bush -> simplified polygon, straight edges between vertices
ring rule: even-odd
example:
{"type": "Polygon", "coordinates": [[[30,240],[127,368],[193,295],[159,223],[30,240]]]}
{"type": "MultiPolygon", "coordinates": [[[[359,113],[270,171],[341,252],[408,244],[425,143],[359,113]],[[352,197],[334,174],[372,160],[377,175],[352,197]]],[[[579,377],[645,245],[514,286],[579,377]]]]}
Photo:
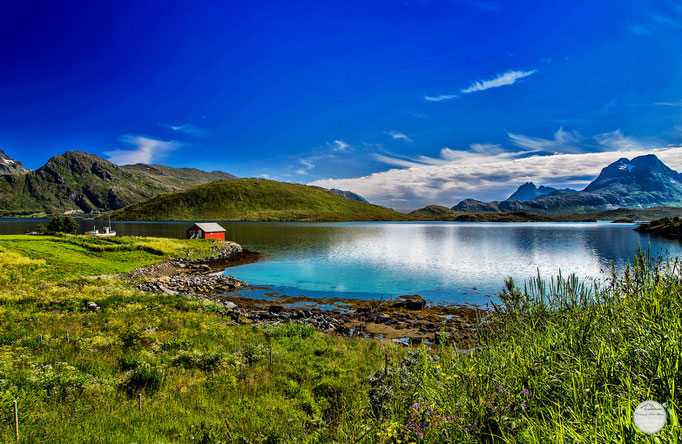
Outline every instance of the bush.
{"type": "Polygon", "coordinates": [[[145,363],[140,365],[131,371],[122,383],[122,387],[127,394],[132,397],[136,392],[145,391],[148,393],[155,393],[161,388],[164,378],[163,374],[158,368],[147,363],[145,363]]]}
{"type": "Polygon", "coordinates": [[[55,233],[62,232],[64,228],[63,225],[63,220],[58,217],[54,217],[49,223],[47,227],[47,230],[55,233]]]}

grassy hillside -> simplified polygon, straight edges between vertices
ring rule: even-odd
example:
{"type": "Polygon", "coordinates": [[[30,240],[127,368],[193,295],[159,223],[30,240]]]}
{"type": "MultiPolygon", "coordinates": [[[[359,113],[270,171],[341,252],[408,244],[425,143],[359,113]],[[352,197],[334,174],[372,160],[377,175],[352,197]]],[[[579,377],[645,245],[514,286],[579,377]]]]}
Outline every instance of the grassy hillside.
{"type": "MultiPolygon", "coordinates": [[[[12,401],[18,401],[21,443],[141,442],[208,443],[347,442],[381,444],[409,443],[552,442],[605,442],[622,443],[679,442],[682,436],[679,420],[682,377],[682,306],[679,295],[682,291],[679,264],[659,264],[639,255],[624,277],[616,277],[596,293],[573,278],[546,283],[535,280],[523,291],[509,281],[501,296],[502,304],[477,327],[478,347],[468,351],[445,346],[407,350],[388,343],[323,334],[295,323],[272,326],[233,325],[216,303],[183,297],[145,294],[114,278],[82,278],[96,270],[81,268],[90,259],[98,262],[97,271],[122,271],[151,260],[157,255],[145,250],[128,251],[113,249],[98,250],[96,240],[0,235],[0,442],[14,442],[12,401]],[[652,398],[666,406],[667,424],[654,438],[637,431],[631,420],[635,405],[652,398]],[[67,275],[50,271],[58,267],[68,269],[67,275]],[[94,311],[86,306],[91,300],[101,307],[94,311]],[[72,249],[80,241],[90,245],[72,249]]],[[[155,248],[168,252],[185,250],[187,241],[150,239],[155,248]]],[[[131,249],[143,239],[122,239],[131,249]]]]}
{"type": "Polygon", "coordinates": [[[219,181],[177,192],[159,196],[111,213],[112,219],[125,220],[251,220],[278,221],[340,221],[363,220],[410,220],[407,216],[385,208],[352,200],[320,188],[297,184],[284,183],[262,179],[234,179],[236,180],[219,181]]]}
{"type": "Polygon", "coordinates": [[[434,221],[462,221],[485,222],[520,222],[553,221],[552,218],[541,216],[535,214],[522,212],[480,213],[473,213],[453,210],[446,207],[435,205],[431,205],[409,213],[409,216],[417,220],[434,221]]]}

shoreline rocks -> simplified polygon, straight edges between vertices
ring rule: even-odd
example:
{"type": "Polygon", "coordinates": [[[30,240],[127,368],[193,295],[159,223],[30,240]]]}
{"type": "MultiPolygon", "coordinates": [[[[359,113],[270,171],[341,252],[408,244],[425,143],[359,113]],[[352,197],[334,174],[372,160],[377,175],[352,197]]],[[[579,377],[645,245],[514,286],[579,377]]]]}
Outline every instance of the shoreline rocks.
{"type": "MultiPolygon", "coordinates": [[[[449,343],[470,344],[473,339],[472,331],[477,309],[463,306],[449,307],[427,306],[426,302],[420,295],[405,295],[391,301],[342,300],[348,310],[295,307],[287,307],[281,304],[295,303],[294,298],[280,297],[276,302],[230,295],[235,291],[247,287],[246,283],[233,277],[216,273],[229,267],[258,260],[259,254],[245,250],[238,244],[230,242],[215,250],[211,256],[201,259],[175,258],[159,263],[137,268],[126,275],[128,281],[141,291],[170,295],[180,295],[210,300],[222,304],[223,310],[219,314],[230,317],[232,323],[237,324],[267,323],[273,325],[292,322],[308,325],[322,331],[353,337],[367,337],[392,340],[405,344],[407,340],[416,345],[423,342],[438,343],[442,335],[449,343]]],[[[307,299],[307,304],[324,303],[320,300],[307,299]]]]}

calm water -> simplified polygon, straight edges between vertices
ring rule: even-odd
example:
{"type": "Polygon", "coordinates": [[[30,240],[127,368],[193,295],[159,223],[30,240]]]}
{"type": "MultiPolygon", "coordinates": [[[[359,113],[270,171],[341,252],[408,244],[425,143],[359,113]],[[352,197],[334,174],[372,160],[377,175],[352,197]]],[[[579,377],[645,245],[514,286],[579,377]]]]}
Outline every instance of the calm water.
{"type": "MultiPolygon", "coordinates": [[[[543,277],[555,276],[561,270],[564,275],[572,273],[587,279],[604,279],[613,262],[621,268],[640,245],[658,254],[667,250],[671,255],[682,256],[682,246],[679,242],[637,233],[632,224],[586,223],[357,223],[221,223],[227,229],[227,237],[252,250],[266,253],[262,262],[227,269],[227,273],[254,285],[266,285],[283,294],[312,296],[375,298],[417,293],[434,302],[486,304],[501,289],[504,277],[511,276],[519,283],[540,272],[543,277]]],[[[113,227],[122,235],[136,235],[182,237],[189,223],[164,223],[114,222],[113,227]]],[[[39,221],[5,220],[0,223],[0,234],[22,233],[33,228],[39,221]]],[[[83,229],[92,229],[93,221],[83,221],[83,229]]],[[[249,296],[259,296],[257,291],[249,296]]],[[[105,224],[97,221],[100,228],[105,224]]]]}

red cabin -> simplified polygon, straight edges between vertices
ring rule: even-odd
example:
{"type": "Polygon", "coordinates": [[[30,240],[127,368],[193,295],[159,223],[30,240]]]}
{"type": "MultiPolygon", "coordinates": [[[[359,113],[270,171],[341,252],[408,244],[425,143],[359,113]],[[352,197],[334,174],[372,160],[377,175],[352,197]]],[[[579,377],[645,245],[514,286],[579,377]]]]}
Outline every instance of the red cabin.
{"type": "Polygon", "coordinates": [[[196,223],[186,231],[186,235],[187,239],[206,239],[210,238],[225,241],[225,229],[217,223],[196,223]]]}

